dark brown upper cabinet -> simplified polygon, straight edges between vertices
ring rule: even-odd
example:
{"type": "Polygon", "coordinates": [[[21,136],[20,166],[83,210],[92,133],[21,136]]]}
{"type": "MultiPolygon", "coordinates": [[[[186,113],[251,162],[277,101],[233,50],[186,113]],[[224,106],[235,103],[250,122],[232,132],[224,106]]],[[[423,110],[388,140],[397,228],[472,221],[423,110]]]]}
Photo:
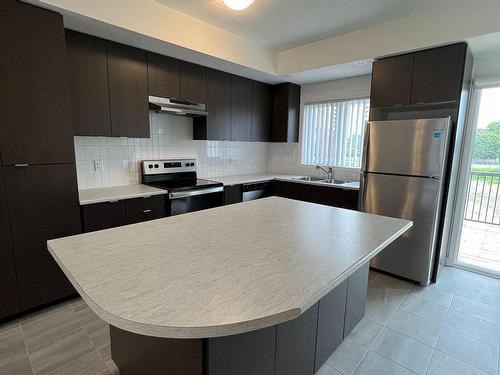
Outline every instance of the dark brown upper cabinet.
{"type": "Polygon", "coordinates": [[[148,86],[147,55],[146,51],[123,45],[111,42],[107,42],[110,108],[112,131],[112,136],[121,137],[149,138],[150,134],[149,117],[148,86]]]}
{"type": "Polygon", "coordinates": [[[298,142],[299,134],[300,93],[301,89],[300,86],[292,83],[282,83],[274,86],[273,99],[273,116],[272,139],[273,142],[298,142]]]}
{"type": "Polygon", "coordinates": [[[252,80],[238,76],[232,75],[231,90],[231,140],[236,141],[252,141],[252,80]]]}
{"type": "Polygon", "coordinates": [[[465,60],[467,49],[466,42],[419,52],[415,53],[415,61],[413,75],[413,82],[411,94],[411,104],[418,104],[459,100],[461,92],[465,60]]]}
{"type": "Polygon", "coordinates": [[[373,62],[371,93],[370,103],[371,107],[382,107],[406,105],[410,103],[410,98],[412,86],[412,82],[414,59],[414,54],[407,54],[398,56],[386,58],[373,62]]]}
{"type": "Polygon", "coordinates": [[[71,123],[71,107],[68,88],[63,20],[59,14],[19,2],[12,2],[1,6],[9,6],[9,12],[0,12],[0,101],[2,105],[0,112],[0,151],[3,164],[31,164],[74,163],[74,152],[71,123]]]}
{"type": "Polygon", "coordinates": [[[199,65],[183,61],[180,61],[180,100],[190,101],[200,103],[207,103],[207,68],[199,65]]]}
{"type": "Polygon", "coordinates": [[[252,89],[252,141],[257,142],[270,142],[272,134],[273,106],[273,100],[272,85],[267,84],[253,80],[252,89]]]}
{"type": "Polygon", "coordinates": [[[75,135],[86,136],[112,136],[111,128],[109,98],[107,57],[105,40],[66,29],[66,46],[69,84],[72,106],[72,122],[75,135]]]}
{"type": "Polygon", "coordinates": [[[25,310],[46,304],[68,296],[76,292],[47,249],[47,240],[81,233],[81,222],[76,179],[76,172],[74,164],[55,164],[53,165],[32,165],[25,167],[19,167],[9,166],[4,168],[7,197],[12,235],[12,240],[16,262],[22,310],[25,310]]]}
{"type": "Polygon", "coordinates": [[[3,167],[0,167],[0,286],[0,302],[0,319],[16,314],[20,311],[20,305],[18,285],[12,245],[11,239],[10,226],[8,215],[3,173],[3,167]]]}
{"type": "Polygon", "coordinates": [[[148,52],[148,69],[149,91],[149,95],[154,96],[179,99],[180,97],[180,85],[179,64],[179,60],[170,57],[148,52]]]}
{"type": "Polygon", "coordinates": [[[230,140],[231,136],[231,75],[224,72],[212,69],[207,69],[207,105],[208,115],[206,119],[206,137],[201,139],[214,140],[230,140]]]}

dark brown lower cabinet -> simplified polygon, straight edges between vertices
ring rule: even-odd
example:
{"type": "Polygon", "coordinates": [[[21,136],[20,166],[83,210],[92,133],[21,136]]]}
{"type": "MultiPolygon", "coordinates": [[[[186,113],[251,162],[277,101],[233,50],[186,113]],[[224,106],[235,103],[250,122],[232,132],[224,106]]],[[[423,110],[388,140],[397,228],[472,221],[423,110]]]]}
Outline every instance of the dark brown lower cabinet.
{"type": "Polygon", "coordinates": [[[81,223],[76,178],[75,164],[53,164],[51,165],[32,165],[24,167],[9,166],[4,169],[9,214],[12,232],[12,239],[16,263],[21,303],[21,309],[25,310],[43,305],[71,295],[75,291],[66,277],[47,250],[47,240],[81,233],[81,223]]]}
{"type": "Polygon", "coordinates": [[[357,210],[359,192],[357,190],[345,189],[334,187],[316,185],[297,182],[279,181],[274,180],[272,184],[274,195],[287,198],[337,207],[357,210]]]}
{"type": "Polygon", "coordinates": [[[277,326],[276,345],[276,354],[275,375],[313,375],[315,366],[315,355],[318,313],[318,307],[319,303],[316,303],[299,317],[291,321],[283,323],[277,326]]]}
{"type": "Polygon", "coordinates": [[[226,205],[243,202],[242,201],[242,186],[240,185],[234,185],[230,186],[225,186],[224,189],[224,204],[226,205]]]}
{"type": "Polygon", "coordinates": [[[82,212],[83,226],[84,232],[88,232],[111,228],[121,226],[127,224],[127,218],[125,201],[117,201],[115,202],[108,202],[85,205],[81,206],[82,212]]]}
{"type": "Polygon", "coordinates": [[[209,339],[208,342],[208,375],[274,375],[276,342],[276,326],[242,334],[209,339]]]}
{"type": "Polygon", "coordinates": [[[8,215],[3,172],[3,168],[0,168],[0,286],[0,319],[4,318],[17,313],[20,311],[20,303],[18,285],[10,231],[10,225],[8,215]]]}
{"type": "Polygon", "coordinates": [[[345,280],[327,295],[321,299],[319,303],[318,324],[317,337],[316,352],[315,371],[318,371],[320,367],[324,364],[331,354],[340,344],[343,340],[344,336],[344,329],[345,311],[347,291],[347,286],[348,280],[345,280]]]}
{"type": "Polygon", "coordinates": [[[348,278],[345,319],[344,330],[344,337],[347,337],[361,320],[365,314],[369,269],[369,264],[368,262],[348,278]]]}
{"type": "Polygon", "coordinates": [[[158,195],[156,196],[152,196],[140,198],[129,199],[125,201],[126,206],[126,210],[127,224],[130,224],[161,218],[166,216],[165,197],[164,195],[158,195]]]}

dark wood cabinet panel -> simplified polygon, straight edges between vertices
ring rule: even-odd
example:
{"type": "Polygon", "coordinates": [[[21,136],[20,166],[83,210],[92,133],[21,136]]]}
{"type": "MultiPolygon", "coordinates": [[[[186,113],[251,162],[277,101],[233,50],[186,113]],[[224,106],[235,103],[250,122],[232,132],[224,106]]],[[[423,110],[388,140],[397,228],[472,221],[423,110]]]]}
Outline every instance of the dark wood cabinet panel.
{"type": "Polygon", "coordinates": [[[180,98],[180,83],[179,60],[170,57],[148,52],[148,69],[149,91],[149,95],[167,98],[180,98]]]}
{"type": "Polygon", "coordinates": [[[284,83],[273,86],[273,115],[272,138],[272,142],[298,142],[299,136],[299,123],[300,101],[300,86],[292,83],[284,83]]]}
{"type": "Polygon", "coordinates": [[[297,318],[291,321],[283,323],[277,326],[276,347],[276,356],[275,375],[314,375],[315,365],[316,338],[318,318],[318,302],[297,318]]]}
{"type": "Polygon", "coordinates": [[[207,133],[206,139],[211,140],[230,140],[231,134],[231,75],[227,73],[211,69],[208,69],[207,76],[207,109],[209,114],[206,119],[207,133]]]}
{"type": "Polygon", "coordinates": [[[231,186],[225,186],[224,189],[224,204],[226,205],[243,202],[242,201],[242,186],[240,185],[235,185],[231,186]]]}
{"type": "Polygon", "coordinates": [[[161,218],[166,216],[166,210],[165,199],[166,199],[164,195],[155,195],[157,196],[144,197],[132,199],[125,200],[126,210],[127,224],[130,224],[161,218]]]}
{"type": "Polygon", "coordinates": [[[345,280],[319,301],[318,325],[317,334],[316,349],[315,370],[317,371],[325,362],[333,352],[340,344],[343,340],[344,336],[344,322],[348,280],[345,280]]]}
{"type": "Polygon", "coordinates": [[[111,136],[111,129],[108,82],[108,74],[106,44],[105,40],[66,29],[66,47],[69,85],[72,107],[72,122],[75,135],[86,136],[111,136]]]}
{"type": "Polygon", "coordinates": [[[0,114],[0,150],[3,164],[23,164],[74,163],[73,137],[71,125],[71,107],[69,97],[67,75],[64,30],[62,17],[58,14],[20,2],[12,2],[9,6],[9,12],[0,12],[0,100],[2,107],[0,114]]]}
{"type": "Polygon", "coordinates": [[[110,108],[112,129],[112,135],[116,137],[125,137],[146,138],[150,137],[149,116],[148,87],[147,58],[147,52],[135,48],[111,42],[107,42],[108,71],[109,79],[110,108]]]}
{"type": "Polygon", "coordinates": [[[199,65],[183,61],[180,61],[180,99],[200,103],[207,103],[207,68],[199,65]]]}
{"type": "Polygon", "coordinates": [[[348,336],[365,315],[369,269],[369,264],[368,262],[348,278],[347,293],[345,314],[344,337],[348,336]]]}
{"type": "Polygon", "coordinates": [[[75,293],[73,288],[68,280],[47,250],[47,240],[81,233],[81,223],[76,178],[76,172],[74,164],[59,164],[55,165],[36,165],[25,167],[6,167],[4,171],[10,220],[12,229],[12,240],[16,262],[22,310],[24,310],[52,302],[75,293]]]}
{"type": "Polygon", "coordinates": [[[358,198],[359,192],[356,190],[345,189],[294,182],[280,181],[273,181],[273,194],[282,197],[327,205],[337,207],[357,210],[358,198]]]}
{"type": "Polygon", "coordinates": [[[233,75],[232,77],[231,90],[231,140],[236,141],[252,141],[252,81],[246,78],[233,75]]]}
{"type": "Polygon", "coordinates": [[[467,46],[464,42],[452,45],[441,47],[415,53],[415,58],[411,96],[411,103],[415,104],[439,102],[459,100],[461,92],[467,46]]]}
{"type": "Polygon", "coordinates": [[[84,231],[88,232],[121,226],[127,224],[127,214],[125,201],[118,201],[114,202],[108,202],[85,205],[81,207],[82,212],[83,226],[84,231]]]}
{"type": "Polygon", "coordinates": [[[0,286],[0,319],[10,316],[20,311],[20,303],[17,277],[12,245],[11,238],[9,217],[8,216],[6,195],[4,183],[3,167],[0,167],[0,286]]]}
{"type": "Polygon", "coordinates": [[[273,107],[273,97],[272,86],[261,82],[253,81],[252,88],[252,141],[257,142],[270,142],[272,135],[273,107]]]}
{"type": "Polygon", "coordinates": [[[208,339],[208,375],[274,375],[275,355],[276,326],[238,335],[215,338],[208,339]]]}
{"type": "Polygon", "coordinates": [[[412,85],[412,81],[414,61],[414,54],[407,54],[398,56],[386,58],[373,62],[372,81],[370,103],[371,107],[380,107],[406,105],[410,103],[410,97],[412,85]]]}

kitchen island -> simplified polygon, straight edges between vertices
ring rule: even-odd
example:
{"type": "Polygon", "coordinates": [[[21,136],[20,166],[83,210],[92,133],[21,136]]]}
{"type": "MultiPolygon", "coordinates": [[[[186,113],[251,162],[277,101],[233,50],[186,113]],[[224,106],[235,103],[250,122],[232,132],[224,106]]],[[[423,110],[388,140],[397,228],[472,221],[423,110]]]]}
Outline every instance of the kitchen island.
{"type": "Polygon", "coordinates": [[[412,226],[410,221],[379,216],[276,197],[263,199],[49,241],[47,248],[90,308],[110,325],[112,357],[122,374],[224,375],[229,374],[312,374],[364,315],[369,260],[412,226]]]}

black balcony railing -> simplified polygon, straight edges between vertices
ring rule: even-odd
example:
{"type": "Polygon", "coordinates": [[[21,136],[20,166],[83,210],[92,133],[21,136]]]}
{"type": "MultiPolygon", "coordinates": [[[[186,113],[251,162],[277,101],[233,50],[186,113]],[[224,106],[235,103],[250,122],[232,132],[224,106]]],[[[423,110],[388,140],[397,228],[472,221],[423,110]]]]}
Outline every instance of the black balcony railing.
{"type": "Polygon", "coordinates": [[[466,206],[464,218],[466,220],[490,224],[500,225],[500,200],[499,196],[500,184],[500,173],[488,172],[471,172],[468,190],[466,206]]]}

